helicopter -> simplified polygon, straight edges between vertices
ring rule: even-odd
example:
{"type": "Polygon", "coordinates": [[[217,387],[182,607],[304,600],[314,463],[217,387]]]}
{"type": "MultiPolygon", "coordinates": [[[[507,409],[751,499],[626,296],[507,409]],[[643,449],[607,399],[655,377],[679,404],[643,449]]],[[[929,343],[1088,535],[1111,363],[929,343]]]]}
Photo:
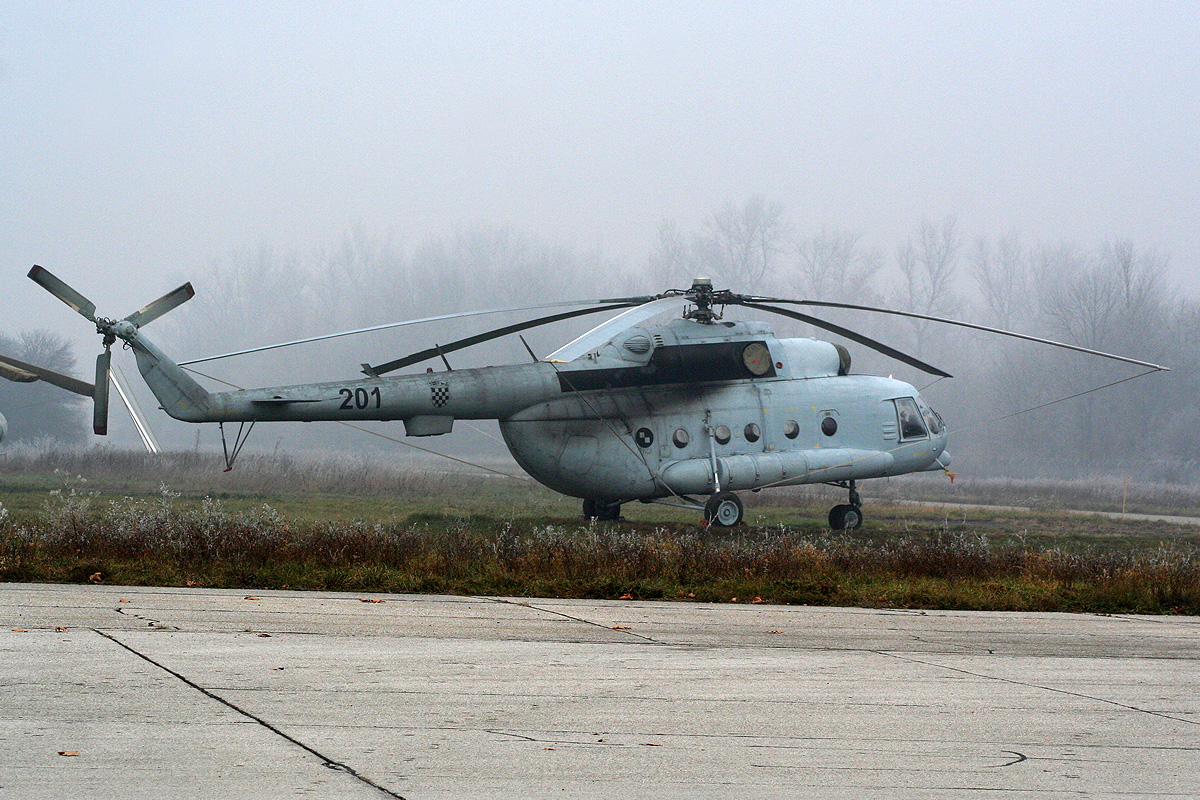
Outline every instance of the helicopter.
{"type": "Polygon", "coordinates": [[[521,310],[580,306],[435,346],[383,364],[362,364],[363,379],[210,393],[186,372],[188,364],[384,328],[494,312],[465,312],[343,332],[187,361],[173,361],[143,334],[143,327],[195,296],[188,282],[121,320],[97,317],[94,303],[36,264],[27,276],[97,326],[104,349],[95,362],[94,431],[106,432],[111,346],[120,340],[133,350],[140,373],[167,415],[191,423],[217,422],[225,445],[224,423],[240,423],[232,449],[225,447],[227,472],[256,421],[402,420],[407,437],[451,434],[456,420],[495,419],[514,459],[533,478],[557,492],[581,499],[585,518],[618,521],[623,504],[637,500],[703,510],[706,522],[727,528],[742,523],[745,508],[737,492],[821,482],[847,491],[847,501],[831,508],[827,523],[835,530],[854,530],[864,522],[859,481],[927,471],[950,471],[947,424],[911,384],[888,377],[851,373],[851,354],[845,346],[810,338],[778,338],[766,322],[724,320],[725,307],[739,306],[808,323],[935,376],[951,378],[948,372],[854,331],[800,311],[795,307],[856,309],[946,323],[1109,358],[1159,371],[1167,368],[1131,358],[972,323],[856,304],[738,294],[699,277],[686,289],[671,289],[659,294],[533,306],[521,310]],[[449,366],[449,352],[564,319],[610,311],[622,312],[545,357],[528,363],[455,370],[449,366]],[[440,357],[446,370],[393,376],[388,373],[440,357]],[[684,313],[664,324],[644,323],[681,305],[684,313]]]}

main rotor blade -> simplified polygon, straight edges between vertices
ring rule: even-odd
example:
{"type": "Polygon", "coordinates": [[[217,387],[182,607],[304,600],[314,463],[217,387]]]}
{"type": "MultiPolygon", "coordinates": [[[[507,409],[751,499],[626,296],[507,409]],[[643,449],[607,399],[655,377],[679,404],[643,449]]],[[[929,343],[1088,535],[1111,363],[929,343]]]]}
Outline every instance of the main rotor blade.
{"type": "Polygon", "coordinates": [[[78,379],[5,356],[0,356],[0,375],[11,380],[24,381],[41,380],[74,393],[89,397],[94,397],[94,386],[78,379]],[[5,370],[5,366],[29,377],[13,377],[5,370]]]}
{"type": "Polygon", "coordinates": [[[628,307],[630,302],[573,310],[510,325],[443,345],[439,345],[378,366],[365,365],[363,372],[372,376],[376,376],[442,355],[507,335],[570,318],[628,307]]]}
{"type": "Polygon", "coordinates": [[[95,305],[85,297],[41,266],[34,265],[28,274],[28,277],[89,320],[95,323],[95,305]]]}
{"type": "Polygon", "coordinates": [[[876,307],[827,301],[803,300],[794,300],[760,297],[747,297],[746,301],[780,303],[867,311],[930,321],[972,329],[1083,353],[1144,367],[1159,371],[1170,371],[1170,368],[1144,361],[1093,349],[1011,331],[953,319],[876,307]]]}
{"type": "Polygon", "coordinates": [[[546,361],[571,361],[605,343],[618,333],[664,311],[667,306],[680,304],[685,299],[679,296],[671,296],[654,299],[640,304],[605,322],[565,345],[546,357],[546,361]]]}
{"type": "Polygon", "coordinates": [[[645,302],[655,299],[654,297],[638,298],[618,298],[607,300],[570,301],[522,307],[493,309],[447,314],[389,323],[334,333],[320,335],[279,343],[178,362],[179,366],[184,366],[314,342],[425,323],[461,318],[511,312],[516,312],[585,305],[612,305],[617,306],[645,302]]]}
{"type": "Polygon", "coordinates": [[[188,282],[163,296],[153,301],[144,307],[126,317],[125,320],[140,328],[194,297],[195,293],[192,285],[188,282]]]}
{"type": "Polygon", "coordinates": [[[751,302],[741,302],[745,307],[767,311],[799,320],[842,336],[927,373],[946,378],[952,377],[949,373],[877,341],[858,333],[834,324],[799,312],[751,302]]]}
{"type": "Polygon", "coordinates": [[[111,358],[111,350],[107,347],[96,359],[96,375],[94,396],[93,423],[94,433],[98,435],[107,435],[107,429],[109,392],[109,370],[111,358]]]}

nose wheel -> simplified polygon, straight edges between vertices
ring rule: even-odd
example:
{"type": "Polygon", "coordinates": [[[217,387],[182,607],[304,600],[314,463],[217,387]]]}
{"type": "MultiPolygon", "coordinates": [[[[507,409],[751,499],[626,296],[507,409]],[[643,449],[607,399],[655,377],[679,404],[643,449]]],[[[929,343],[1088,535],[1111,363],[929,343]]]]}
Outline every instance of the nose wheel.
{"type": "Polygon", "coordinates": [[[829,527],[834,530],[856,530],[862,525],[863,517],[861,506],[861,499],[853,480],[843,487],[849,489],[849,503],[835,506],[829,513],[828,519],[829,527]]]}

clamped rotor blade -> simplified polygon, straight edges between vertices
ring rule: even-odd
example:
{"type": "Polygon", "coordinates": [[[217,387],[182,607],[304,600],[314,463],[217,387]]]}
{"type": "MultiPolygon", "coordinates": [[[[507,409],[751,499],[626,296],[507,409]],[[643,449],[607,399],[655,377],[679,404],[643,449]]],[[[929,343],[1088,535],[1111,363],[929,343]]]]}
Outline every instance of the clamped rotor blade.
{"type": "Polygon", "coordinates": [[[0,356],[0,375],[11,380],[26,382],[40,380],[71,392],[88,397],[94,397],[94,386],[83,381],[6,356],[0,356]],[[17,375],[10,374],[8,370],[13,370],[17,375]]]}
{"type": "Polygon", "coordinates": [[[125,320],[140,328],[194,297],[195,293],[192,285],[188,282],[163,296],[153,301],[144,307],[126,317],[125,320]]]}
{"type": "Polygon", "coordinates": [[[766,311],[799,320],[842,336],[927,373],[947,378],[952,377],[949,373],[877,341],[842,327],[799,312],[778,308],[773,306],[743,301],[739,304],[749,308],[766,311]]]}
{"type": "Polygon", "coordinates": [[[599,305],[630,304],[637,304],[654,300],[657,296],[578,301],[570,301],[519,307],[480,310],[439,315],[394,322],[309,337],[177,362],[180,367],[227,358],[361,334],[445,320],[504,313],[510,313],[573,306],[573,307],[599,305]]]}
{"type": "Polygon", "coordinates": [[[34,265],[28,274],[29,278],[33,280],[66,304],[90,321],[95,322],[95,305],[85,297],[48,271],[42,267],[34,265]]]}
{"type": "Polygon", "coordinates": [[[957,320],[916,313],[876,307],[827,301],[800,300],[760,297],[747,297],[743,300],[742,305],[750,305],[750,301],[757,302],[766,302],[868,311],[941,323],[1014,338],[1105,358],[1148,368],[1157,371],[1170,371],[1170,368],[1148,362],[1106,352],[1011,331],[957,320]]]}
{"type": "Polygon", "coordinates": [[[613,304],[569,311],[503,327],[418,352],[377,366],[364,365],[363,373],[373,377],[452,352],[510,334],[558,321],[580,316],[628,307],[639,303],[623,302],[618,304],[613,304]]]}
{"type": "Polygon", "coordinates": [[[109,392],[109,372],[111,357],[111,350],[107,347],[96,359],[96,374],[94,396],[93,427],[95,435],[107,435],[107,429],[109,392]]]}

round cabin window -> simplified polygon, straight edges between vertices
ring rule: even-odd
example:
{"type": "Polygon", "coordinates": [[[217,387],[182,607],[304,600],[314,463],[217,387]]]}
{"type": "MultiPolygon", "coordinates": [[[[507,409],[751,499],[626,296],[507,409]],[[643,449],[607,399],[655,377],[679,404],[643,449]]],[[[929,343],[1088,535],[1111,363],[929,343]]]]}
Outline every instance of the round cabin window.
{"type": "Polygon", "coordinates": [[[762,342],[754,342],[744,347],[742,355],[744,365],[753,376],[763,376],[771,370],[771,356],[767,347],[762,342]]]}
{"type": "Polygon", "coordinates": [[[799,424],[794,420],[787,420],[784,425],[784,435],[789,439],[796,439],[799,433],[799,424]]]}
{"type": "Polygon", "coordinates": [[[691,438],[685,429],[680,428],[675,431],[672,436],[673,444],[678,448],[683,448],[687,446],[691,438]]]}
{"type": "Polygon", "coordinates": [[[635,434],[635,440],[639,447],[648,448],[653,444],[654,438],[653,432],[649,429],[644,427],[638,429],[635,434]]]}
{"type": "Polygon", "coordinates": [[[714,437],[717,443],[723,445],[728,443],[731,438],[731,431],[726,425],[719,425],[714,431],[714,437]]]}
{"type": "Polygon", "coordinates": [[[744,436],[747,441],[752,443],[758,441],[761,437],[761,428],[755,423],[750,423],[745,426],[744,432],[744,436]]]}
{"type": "Polygon", "coordinates": [[[822,433],[827,436],[832,436],[838,431],[838,424],[836,419],[830,416],[827,416],[821,420],[820,426],[822,433]]]}

